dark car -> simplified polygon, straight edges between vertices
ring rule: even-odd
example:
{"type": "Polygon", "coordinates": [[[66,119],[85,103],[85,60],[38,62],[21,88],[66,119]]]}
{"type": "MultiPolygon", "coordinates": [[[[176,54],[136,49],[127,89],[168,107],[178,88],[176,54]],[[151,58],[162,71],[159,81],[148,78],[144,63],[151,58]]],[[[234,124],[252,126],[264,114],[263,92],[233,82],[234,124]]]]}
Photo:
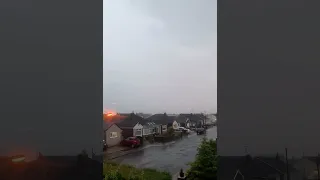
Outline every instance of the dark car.
{"type": "Polygon", "coordinates": [[[196,128],[196,132],[198,135],[203,134],[207,133],[206,132],[206,129],[204,128],[196,128]]]}
{"type": "Polygon", "coordinates": [[[130,137],[126,139],[125,138],[122,142],[121,140],[121,145],[126,146],[131,146],[132,148],[137,147],[139,147],[141,144],[140,139],[136,137],[130,137]]]}

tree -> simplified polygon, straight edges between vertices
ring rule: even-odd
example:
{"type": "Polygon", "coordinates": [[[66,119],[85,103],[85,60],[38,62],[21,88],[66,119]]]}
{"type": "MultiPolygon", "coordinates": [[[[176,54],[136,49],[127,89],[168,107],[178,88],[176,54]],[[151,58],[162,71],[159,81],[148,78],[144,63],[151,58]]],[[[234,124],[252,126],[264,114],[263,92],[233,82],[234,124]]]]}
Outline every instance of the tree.
{"type": "Polygon", "coordinates": [[[173,136],[175,132],[173,128],[171,127],[170,126],[167,130],[167,135],[169,136],[173,136]]]}
{"type": "Polygon", "coordinates": [[[187,172],[187,178],[191,180],[217,180],[217,155],[216,142],[211,139],[209,140],[205,138],[202,141],[201,145],[199,146],[195,161],[191,163],[190,164],[190,168],[187,172]]]}

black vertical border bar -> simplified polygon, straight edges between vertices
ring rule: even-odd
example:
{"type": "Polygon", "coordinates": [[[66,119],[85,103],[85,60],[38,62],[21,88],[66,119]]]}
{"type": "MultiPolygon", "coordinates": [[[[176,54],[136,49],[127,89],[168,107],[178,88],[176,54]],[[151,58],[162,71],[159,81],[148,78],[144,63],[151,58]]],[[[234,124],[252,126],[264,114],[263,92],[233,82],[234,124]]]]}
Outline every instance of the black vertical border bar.
{"type": "MultiPolygon", "coordinates": [[[[35,160],[37,152],[41,152],[45,156],[75,156],[84,149],[90,154],[92,149],[98,154],[102,153],[102,142],[103,136],[102,124],[103,92],[103,0],[61,0],[47,1],[37,0],[33,1],[27,0],[5,0],[0,2],[0,20],[1,24],[0,33],[0,114],[1,123],[0,128],[1,133],[0,142],[0,156],[9,156],[19,154],[24,154],[28,160],[35,160]]],[[[102,165],[97,172],[102,173],[102,165]]]]}
{"type": "Polygon", "coordinates": [[[320,35],[320,26],[317,19],[320,13],[317,9],[320,5],[319,1],[301,1],[297,0],[287,1],[250,1],[218,0],[218,124],[217,129],[218,153],[220,157],[218,168],[218,179],[232,179],[236,172],[236,160],[233,156],[243,156],[247,153],[251,155],[266,156],[275,156],[278,152],[281,156],[285,156],[285,148],[288,148],[288,158],[294,157],[299,159],[302,155],[315,157],[320,149],[320,144],[312,141],[320,136],[319,125],[319,117],[320,97],[319,93],[320,85],[317,80],[320,75],[320,53],[319,49],[320,35]]]}

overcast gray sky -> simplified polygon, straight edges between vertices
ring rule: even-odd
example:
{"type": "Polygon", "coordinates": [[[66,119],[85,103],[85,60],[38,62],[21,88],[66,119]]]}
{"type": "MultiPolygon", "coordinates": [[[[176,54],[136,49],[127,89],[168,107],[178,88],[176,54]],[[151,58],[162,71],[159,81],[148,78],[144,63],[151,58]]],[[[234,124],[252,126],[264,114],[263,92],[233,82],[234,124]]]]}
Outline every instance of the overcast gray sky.
{"type": "Polygon", "coordinates": [[[216,112],[217,104],[217,6],[217,0],[104,0],[104,70],[104,95],[103,104],[105,109],[111,109],[120,112],[137,112],[156,113],[165,112],[169,113],[192,112],[216,112]]]}

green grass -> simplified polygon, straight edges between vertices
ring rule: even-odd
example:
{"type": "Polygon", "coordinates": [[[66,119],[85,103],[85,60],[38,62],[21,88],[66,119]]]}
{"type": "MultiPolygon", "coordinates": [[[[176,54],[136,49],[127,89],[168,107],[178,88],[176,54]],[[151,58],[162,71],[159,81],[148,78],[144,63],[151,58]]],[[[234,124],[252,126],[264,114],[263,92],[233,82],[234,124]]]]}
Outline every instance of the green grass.
{"type": "Polygon", "coordinates": [[[131,178],[141,180],[172,180],[172,176],[167,172],[163,172],[153,169],[146,168],[144,169],[139,169],[129,165],[120,165],[116,163],[110,162],[105,162],[103,168],[104,175],[105,174],[109,172],[119,172],[124,178],[128,180],[131,178]]]}

